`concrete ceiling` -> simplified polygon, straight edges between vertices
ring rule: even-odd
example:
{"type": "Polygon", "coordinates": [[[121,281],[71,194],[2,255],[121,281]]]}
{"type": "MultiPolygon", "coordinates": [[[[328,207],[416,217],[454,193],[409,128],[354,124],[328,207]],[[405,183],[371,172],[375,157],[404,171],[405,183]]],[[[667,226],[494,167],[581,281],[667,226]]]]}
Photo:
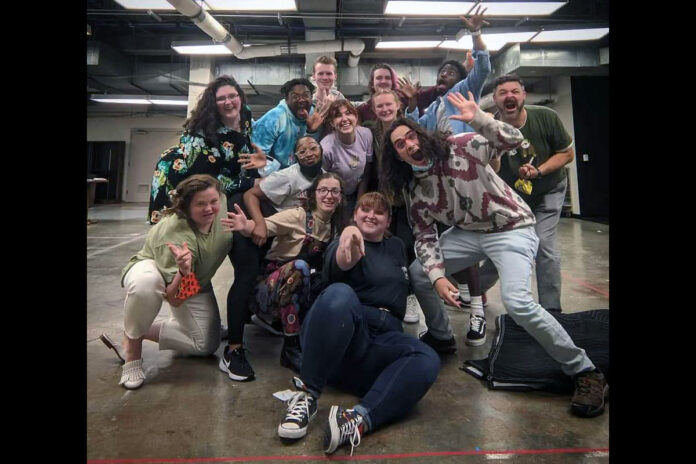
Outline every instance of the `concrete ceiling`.
{"type": "MultiPolygon", "coordinates": [[[[289,43],[323,39],[362,39],[366,45],[357,70],[350,74],[351,82],[341,82],[341,72],[347,69],[347,52],[334,54],[339,63],[339,88],[349,87],[354,98],[366,91],[366,74],[374,63],[385,61],[395,66],[400,74],[407,73],[427,86],[434,84],[436,67],[446,59],[463,59],[461,51],[433,50],[384,51],[373,48],[378,40],[454,38],[463,26],[458,17],[396,17],[382,15],[387,0],[297,0],[298,12],[234,13],[213,13],[214,17],[241,42],[256,44],[289,43]]],[[[92,34],[88,39],[87,52],[88,66],[87,94],[98,93],[188,95],[189,57],[176,53],[171,47],[171,41],[209,40],[208,36],[189,20],[176,11],[148,13],[143,11],[126,10],[113,0],[87,0],[87,22],[92,34]]],[[[493,74],[516,71],[532,86],[535,80],[557,75],[608,75],[608,35],[600,40],[552,45],[513,45],[492,53],[493,74]]],[[[265,106],[277,100],[279,86],[286,80],[304,74],[306,61],[312,62],[314,57],[299,55],[242,60],[232,57],[215,57],[216,69],[233,74],[241,82],[248,81],[240,75],[255,76],[251,82],[260,94],[250,91],[250,103],[265,106]]],[[[609,23],[609,0],[572,0],[548,17],[527,19],[498,17],[487,18],[489,30],[536,30],[541,27],[607,27],[609,23]]],[[[88,111],[98,110],[97,105],[88,100],[88,111]]],[[[171,109],[166,112],[185,112],[185,109],[171,109]]]]}

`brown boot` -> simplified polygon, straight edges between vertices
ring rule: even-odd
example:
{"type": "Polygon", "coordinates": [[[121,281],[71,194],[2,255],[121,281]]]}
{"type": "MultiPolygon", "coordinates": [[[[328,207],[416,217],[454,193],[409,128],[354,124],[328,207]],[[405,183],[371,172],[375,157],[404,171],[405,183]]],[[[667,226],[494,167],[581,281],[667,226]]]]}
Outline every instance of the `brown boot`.
{"type": "Polygon", "coordinates": [[[594,417],[604,413],[605,401],[608,396],[608,391],[609,387],[602,372],[598,369],[594,371],[584,372],[576,375],[574,379],[575,383],[575,391],[571,401],[571,409],[573,413],[581,417],[594,417]]]}

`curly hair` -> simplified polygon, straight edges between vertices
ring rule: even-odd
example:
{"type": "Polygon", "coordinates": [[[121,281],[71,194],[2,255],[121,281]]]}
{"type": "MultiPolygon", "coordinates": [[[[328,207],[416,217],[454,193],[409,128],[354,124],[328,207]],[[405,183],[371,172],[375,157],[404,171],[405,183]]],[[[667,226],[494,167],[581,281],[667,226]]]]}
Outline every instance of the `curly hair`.
{"type": "Polygon", "coordinates": [[[307,87],[312,94],[315,90],[315,86],[306,78],[295,78],[284,83],[280,90],[281,95],[287,100],[289,94],[293,87],[297,85],[303,85],[307,87]]]}
{"type": "Polygon", "coordinates": [[[376,70],[381,69],[385,69],[389,71],[391,76],[392,82],[392,89],[397,91],[400,87],[398,83],[398,76],[394,68],[389,65],[385,63],[376,64],[372,69],[371,68],[368,84],[370,95],[374,94],[375,90],[373,83],[374,79],[374,74],[376,70]]]}
{"type": "Polygon", "coordinates": [[[384,136],[384,148],[381,161],[381,172],[380,185],[387,189],[392,193],[399,192],[402,188],[408,184],[413,177],[413,171],[409,163],[402,161],[397,152],[391,140],[391,135],[396,128],[404,125],[415,132],[418,137],[421,152],[429,159],[446,159],[449,155],[450,149],[445,134],[439,133],[435,136],[430,135],[420,126],[415,122],[406,118],[402,118],[395,121],[384,136]]]}
{"type": "Polygon", "coordinates": [[[235,88],[239,95],[241,100],[240,111],[240,127],[244,128],[247,121],[251,125],[251,112],[247,106],[247,100],[245,94],[240,85],[236,82],[234,78],[228,75],[223,75],[210,82],[201,95],[194,110],[192,110],[190,117],[184,122],[183,127],[190,133],[201,133],[211,146],[218,146],[218,140],[217,130],[223,125],[216,104],[216,93],[219,88],[223,86],[231,86],[235,88]]]}
{"type": "Polygon", "coordinates": [[[196,226],[192,222],[189,216],[189,210],[191,202],[196,193],[206,190],[212,187],[216,189],[221,195],[223,192],[222,185],[218,180],[211,176],[206,174],[195,174],[181,181],[176,187],[176,189],[170,192],[172,199],[172,206],[163,210],[163,215],[176,214],[179,218],[186,219],[192,227],[196,226]]]}
{"type": "Polygon", "coordinates": [[[340,189],[341,190],[339,202],[331,217],[331,236],[333,237],[341,233],[346,224],[345,225],[344,210],[346,201],[345,196],[344,184],[342,178],[338,174],[331,172],[325,172],[316,177],[308,191],[308,207],[311,212],[317,209],[316,190],[321,180],[328,179],[334,179],[338,180],[340,189]]]}
{"type": "Polygon", "coordinates": [[[465,67],[459,62],[455,60],[447,60],[449,61],[445,61],[438,69],[437,74],[438,77],[443,67],[444,68],[447,65],[451,65],[457,69],[460,75],[460,79],[458,80],[464,80],[462,79],[466,78],[467,74],[465,67]]]}

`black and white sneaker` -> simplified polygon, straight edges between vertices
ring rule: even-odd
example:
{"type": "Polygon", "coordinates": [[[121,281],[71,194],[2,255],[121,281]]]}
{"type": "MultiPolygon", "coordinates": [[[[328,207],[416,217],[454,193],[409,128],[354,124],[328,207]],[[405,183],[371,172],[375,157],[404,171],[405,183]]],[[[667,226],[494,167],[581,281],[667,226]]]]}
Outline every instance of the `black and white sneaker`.
{"type": "MultiPolygon", "coordinates": [[[[317,410],[317,400],[312,394],[305,390],[301,389],[294,394],[287,402],[288,405],[286,415],[279,425],[277,432],[280,437],[290,439],[298,439],[306,436],[308,424],[316,414],[317,410]]],[[[302,388],[304,385],[300,379],[296,377],[292,380],[296,387],[302,388]]]]}
{"type": "Polygon", "coordinates": [[[346,410],[336,405],[332,405],[327,423],[323,443],[325,453],[330,454],[334,452],[340,446],[348,442],[351,444],[351,457],[355,447],[359,446],[365,426],[363,419],[356,411],[350,409],[346,410]]]}
{"type": "Polygon", "coordinates": [[[465,343],[470,346],[479,346],[484,344],[486,339],[486,321],[484,316],[472,315],[469,320],[469,330],[466,336],[465,343]]]}
{"type": "Polygon", "coordinates": [[[246,359],[244,348],[240,347],[230,351],[226,346],[223,350],[223,354],[219,362],[219,366],[220,370],[227,373],[230,379],[241,382],[254,380],[254,372],[251,366],[246,359]]]}
{"type": "Polygon", "coordinates": [[[284,335],[283,330],[282,322],[277,321],[272,324],[268,323],[259,317],[255,313],[251,317],[251,322],[258,326],[263,328],[271,333],[275,335],[280,336],[284,335]]]}

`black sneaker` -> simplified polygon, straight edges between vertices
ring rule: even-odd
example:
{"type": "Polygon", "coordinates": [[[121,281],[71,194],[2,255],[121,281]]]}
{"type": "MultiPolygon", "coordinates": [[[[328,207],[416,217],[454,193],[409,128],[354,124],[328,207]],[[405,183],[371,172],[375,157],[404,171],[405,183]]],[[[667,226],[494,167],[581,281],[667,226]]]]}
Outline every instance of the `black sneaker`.
{"type": "Polygon", "coordinates": [[[469,330],[466,336],[465,343],[470,346],[479,346],[484,344],[486,340],[486,320],[484,316],[472,315],[469,320],[469,330]]]}
{"type": "Polygon", "coordinates": [[[230,379],[237,381],[249,381],[254,380],[254,372],[251,366],[246,359],[244,351],[244,348],[240,347],[230,351],[226,346],[223,350],[223,354],[219,362],[219,366],[220,370],[227,373],[230,379]]]}
{"type": "Polygon", "coordinates": [[[571,409],[573,413],[579,416],[588,418],[597,416],[603,413],[605,408],[605,401],[608,396],[608,391],[609,387],[602,372],[597,369],[596,370],[577,374],[574,379],[575,385],[575,391],[571,401],[571,409]]]}
{"type": "Polygon", "coordinates": [[[278,320],[270,324],[255,314],[251,315],[251,322],[258,326],[263,328],[273,334],[279,336],[283,336],[283,329],[282,322],[278,320]]]}
{"type": "Polygon", "coordinates": [[[280,358],[280,365],[292,370],[299,375],[302,361],[302,354],[299,339],[299,335],[295,335],[291,336],[285,336],[280,358]]]}
{"type": "Polygon", "coordinates": [[[277,433],[281,438],[296,439],[304,437],[307,432],[307,428],[309,423],[316,414],[317,410],[317,399],[310,393],[304,389],[304,384],[299,378],[295,377],[292,383],[299,389],[287,403],[288,405],[286,415],[279,425],[277,433]]]}
{"type": "Polygon", "coordinates": [[[334,404],[330,411],[327,425],[325,431],[323,443],[325,453],[330,454],[334,452],[340,446],[348,442],[351,444],[351,457],[355,447],[359,446],[365,426],[363,419],[355,410],[345,410],[334,404]]]}
{"type": "Polygon", "coordinates": [[[429,331],[424,331],[426,332],[421,333],[419,337],[420,340],[428,345],[432,348],[438,353],[443,354],[450,354],[456,352],[456,343],[453,335],[449,340],[441,340],[437,339],[431,335],[429,331]]]}

